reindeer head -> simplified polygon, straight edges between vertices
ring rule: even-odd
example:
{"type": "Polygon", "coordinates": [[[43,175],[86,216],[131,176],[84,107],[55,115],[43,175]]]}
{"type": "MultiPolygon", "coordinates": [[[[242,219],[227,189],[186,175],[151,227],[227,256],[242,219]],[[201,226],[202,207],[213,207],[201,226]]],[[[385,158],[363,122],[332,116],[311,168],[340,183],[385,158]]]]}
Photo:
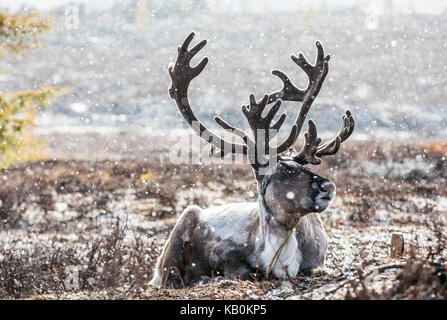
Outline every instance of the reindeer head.
{"type": "Polygon", "coordinates": [[[292,55],[292,60],[309,76],[309,83],[306,89],[299,89],[292,83],[287,75],[279,70],[273,70],[272,74],[279,77],[283,83],[283,89],[265,96],[257,102],[253,93],[249,98],[249,105],[242,106],[242,111],[250,126],[252,135],[229,124],[219,117],[215,117],[216,123],[240,138],[242,143],[236,143],[224,139],[205,127],[193,113],[187,97],[189,82],[202,72],[208,61],[207,56],[195,67],[190,67],[190,60],[207,44],[205,39],[189,50],[188,47],[194,36],[192,32],[178,49],[177,61],[169,67],[172,83],[169,91],[185,120],[195,132],[211,145],[210,155],[221,158],[229,154],[242,154],[247,156],[259,185],[259,190],[267,206],[286,217],[290,214],[295,215],[302,215],[312,212],[320,212],[326,209],[335,194],[335,185],[327,179],[315,174],[305,164],[321,164],[321,157],[337,153],[342,142],[350,136],[354,129],[354,119],[349,110],[343,115],[341,129],[333,139],[320,146],[321,139],[317,137],[316,124],[310,119],[308,123],[308,130],[305,134],[305,143],[298,152],[293,149],[311,106],[319,91],[328,72],[329,55],[325,55],[322,45],[317,41],[317,56],[315,64],[311,65],[301,52],[298,56],[292,55]],[[280,108],[282,101],[291,101],[302,102],[301,108],[287,137],[282,143],[276,146],[271,146],[271,140],[276,137],[287,116],[283,114],[272,124],[276,114],[280,108]],[[282,156],[287,151],[292,151],[290,156],[282,156]],[[266,106],[273,104],[265,113],[266,106]]]}
{"type": "Polygon", "coordinates": [[[281,159],[271,175],[264,177],[263,183],[266,185],[261,187],[261,193],[263,193],[263,198],[267,207],[277,214],[277,219],[286,221],[297,216],[302,216],[312,212],[321,212],[327,208],[330,202],[335,197],[335,185],[329,180],[313,172],[308,168],[292,160],[285,159],[281,159]]]}

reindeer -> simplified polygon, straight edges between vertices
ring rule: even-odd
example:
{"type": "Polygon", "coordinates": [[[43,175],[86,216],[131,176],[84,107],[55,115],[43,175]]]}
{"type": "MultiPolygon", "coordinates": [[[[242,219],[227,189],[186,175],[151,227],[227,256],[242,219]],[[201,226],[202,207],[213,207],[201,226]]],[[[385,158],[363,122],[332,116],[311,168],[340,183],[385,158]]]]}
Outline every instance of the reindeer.
{"type": "Polygon", "coordinates": [[[248,122],[253,135],[231,125],[218,116],[214,118],[218,125],[240,138],[244,143],[238,143],[226,140],[207,128],[194,114],[188,99],[188,87],[191,81],[202,72],[209,60],[206,56],[193,68],[189,61],[208,43],[205,39],[189,50],[188,48],[194,36],[192,32],[178,49],[176,64],[170,63],[169,70],[172,81],[169,91],[184,119],[198,135],[211,144],[211,155],[222,158],[229,154],[247,156],[258,184],[258,202],[236,203],[205,209],[194,206],[187,207],[179,218],[158,260],[151,284],[178,288],[198,281],[207,282],[211,277],[247,280],[271,274],[277,278],[296,277],[300,272],[311,275],[315,268],[323,266],[327,247],[327,237],[318,213],[326,209],[335,195],[336,187],[331,181],[313,172],[306,164],[319,165],[322,157],[336,154],[342,144],[354,131],[354,119],[349,110],[342,117],[342,125],[337,135],[321,146],[314,121],[309,120],[304,144],[298,152],[293,149],[311,106],[319,91],[328,72],[329,55],[325,56],[323,46],[317,41],[317,55],[315,64],[311,66],[302,53],[290,57],[309,77],[307,89],[298,89],[285,73],[275,69],[271,72],[283,81],[283,89],[266,95],[258,102],[251,93],[248,106],[242,106],[242,111],[248,122]],[[302,102],[301,108],[286,139],[276,146],[271,146],[271,141],[284,122],[286,115],[282,114],[276,122],[272,122],[283,101],[302,102]],[[269,110],[265,110],[268,104],[273,104],[269,110]]]}

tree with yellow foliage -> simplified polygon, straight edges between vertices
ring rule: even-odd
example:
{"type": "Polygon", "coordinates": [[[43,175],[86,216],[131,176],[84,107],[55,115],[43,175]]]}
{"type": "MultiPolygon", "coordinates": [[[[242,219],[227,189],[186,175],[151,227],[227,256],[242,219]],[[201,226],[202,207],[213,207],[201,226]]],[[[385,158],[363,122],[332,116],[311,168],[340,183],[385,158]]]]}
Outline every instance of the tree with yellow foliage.
{"type": "MultiPolygon", "coordinates": [[[[34,137],[33,130],[36,115],[39,107],[49,107],[52,98],[66,90],[66,87],[44,87],[37,90],[28,90],[24,91],[0,93],[0,168],[8,165],[14,162],[31,160],[37,158],[41,155],[42,141],[34,137]]],[[[51,17],[42,17],[37,13],[20,14],[0,13],[0,58],[10,57],[16,59],[22,55],[29,49],[40,47],[38,36],[50,29],[51,17]]]]}

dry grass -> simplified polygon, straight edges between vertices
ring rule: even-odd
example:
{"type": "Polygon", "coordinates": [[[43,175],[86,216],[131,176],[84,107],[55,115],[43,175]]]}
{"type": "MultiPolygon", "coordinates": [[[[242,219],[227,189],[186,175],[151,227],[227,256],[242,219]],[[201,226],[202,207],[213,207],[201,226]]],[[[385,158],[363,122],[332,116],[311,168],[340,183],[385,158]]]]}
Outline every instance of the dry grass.
{"type": "Polygon", "coordinates": [[[300,276],[294,279],[261,281],[222,281],[203,286],[194,286],[180,290],[165,288],[157,290],[148,286],[155,262],[179,213],[188,205],[193,203],[203,207],[233,201],[254,200],[256,191],[249,168],[243,166],[178,166],[153,160],[85,161],[49,161],[21,164],[0,172],[0,298],[25,298],[36,299],[72,298],[79,299],[111,298],[152,299],[378,299],[446,299],[446,267],[447,191],[440,186],[446,186],[447,168],[444,151],[419,145],[394,147],[390,144],[353,144],[317,170],[336,181],[338,194],[330,209],[321,214],[330,239],[326,266],[311,277],[300,276]],[[407,249],[402,259],[394,260],[389,258],[390,240],[393,233],[403,234],[407,249]],[[408,161],[417,157],[419,162],[408,161]]]}

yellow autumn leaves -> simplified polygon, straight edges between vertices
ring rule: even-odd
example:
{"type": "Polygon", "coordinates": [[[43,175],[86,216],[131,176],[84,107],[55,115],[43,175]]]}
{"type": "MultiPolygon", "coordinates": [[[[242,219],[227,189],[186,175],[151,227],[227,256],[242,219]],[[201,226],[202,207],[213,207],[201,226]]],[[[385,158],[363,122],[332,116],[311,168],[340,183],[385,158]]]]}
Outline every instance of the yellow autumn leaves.
{"type": "MultiPolygon", "coordinates": [[[[41,158],[44,141],[35,137],[33,133],[34,122],[39,107],[48,107],[54,97],[67,91],[67,86],[53,87],[47,87],[45,86],[40,89],[0,93],[0,168],[7,166],[14,162],[26,161],[41,158]]],[[[51,16],[41,17],[39,13],[16,14],[4,13],[0,13],[0,58],[5,58],[9,56],[14,59],[19,57],[24,54],[26,50],[33,48],[38,48],[40,45],[38,38],[40,34],[49,30],[51,25],[51,16]]],[[[7,69],[0,72],[6,73],[7,69]]]]}

